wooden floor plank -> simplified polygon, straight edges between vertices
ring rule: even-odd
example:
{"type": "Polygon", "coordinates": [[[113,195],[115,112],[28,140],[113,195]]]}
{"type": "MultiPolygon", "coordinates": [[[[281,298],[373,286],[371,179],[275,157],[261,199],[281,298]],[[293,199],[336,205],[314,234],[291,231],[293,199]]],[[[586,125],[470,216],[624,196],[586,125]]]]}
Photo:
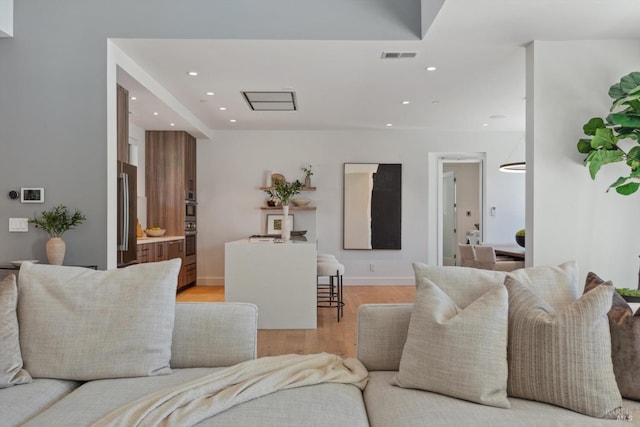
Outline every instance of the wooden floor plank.
{"type": "MultiPolygon", "coordinates": [[[[300,354],[310,354],[324,352],[332,353],[345,357],[353,357],[356,353],[356,321],[358,305],[369,303],[398,303],[413,302],[415,297],[415,288],[411,286],[344,286],[344,316],[338,323],[336,317],[336,309],[324,308],[318,308],[318,329],[288,330],[270,330],[262,329],[258,331],[258,357],[295,353],[300,354]]],[[[180,302],[215,302],[224,301],[224,286],[196,286],[181,292],[176,299],[180,302]]]]}

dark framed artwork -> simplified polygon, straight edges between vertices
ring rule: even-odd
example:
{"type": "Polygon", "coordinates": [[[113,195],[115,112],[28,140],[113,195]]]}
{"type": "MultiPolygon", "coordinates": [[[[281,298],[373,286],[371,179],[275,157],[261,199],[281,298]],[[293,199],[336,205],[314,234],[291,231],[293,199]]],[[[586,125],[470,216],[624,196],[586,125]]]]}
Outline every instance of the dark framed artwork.
{"type": "Polygon", "coordinates": [[[343,249],[388,249],[397,250],[401,249],[401,216],[402,194],[402,164],[362,163],[344,163],[343,236],[343,249]]]}

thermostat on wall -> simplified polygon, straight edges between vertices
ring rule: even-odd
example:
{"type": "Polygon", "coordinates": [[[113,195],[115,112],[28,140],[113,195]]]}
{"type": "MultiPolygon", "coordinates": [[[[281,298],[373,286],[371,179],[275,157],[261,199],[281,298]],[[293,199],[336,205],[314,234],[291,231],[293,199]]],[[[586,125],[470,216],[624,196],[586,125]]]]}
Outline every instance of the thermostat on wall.
{"type": "Polygon", "coordinates": [[[21,203],[44,203],[44,188],[21,188],[21,203]]]}

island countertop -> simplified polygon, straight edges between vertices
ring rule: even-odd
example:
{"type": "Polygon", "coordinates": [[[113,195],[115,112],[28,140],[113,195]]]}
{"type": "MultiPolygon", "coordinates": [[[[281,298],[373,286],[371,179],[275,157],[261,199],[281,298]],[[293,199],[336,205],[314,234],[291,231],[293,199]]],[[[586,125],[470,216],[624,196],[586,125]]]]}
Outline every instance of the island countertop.
{"type": "Polygon", "coordinates": [[[161,242],[177,240],[184,240],[184,236],[163,236],[161,237],[138,237],[137,240],[137,244],[145,244],[161,242]]]}
{"type": "Polygon", "coordinates": [[[259,310],[258,329],[313,329],[317,328],[316,275],[316,242],[252,243],[246,239],[225,243],[225,301],[236,302],[249,302],[257,305],[259,310]]]}

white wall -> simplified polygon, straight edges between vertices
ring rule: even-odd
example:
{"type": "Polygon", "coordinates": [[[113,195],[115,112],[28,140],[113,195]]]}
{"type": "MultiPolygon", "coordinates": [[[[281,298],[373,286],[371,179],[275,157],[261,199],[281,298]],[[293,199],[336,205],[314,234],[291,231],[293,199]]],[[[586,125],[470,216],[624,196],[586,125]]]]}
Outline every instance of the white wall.
{"type": "Polygon", "coordinates": [[[582,127],[592,116],[606,116],[611,103],[607,94],[609,87],[629,72],[640,70],[640,41],[579,41],[575,42],[535,42],[527,48],[527,99],[528,105],[527,134],[527,258],[532,254],[534,264],[555,264],[571,259],[577,260],[581,270],[580,275],[581,281],[590,270],[611,281],[618,287],[636,288],[640,249],[640,243],[635,226],[640,206],[640,196],[623,197],[613,192],[605,193],[606,189],[619,175],[629,173],[620,165],[605,166],[595,181],[591,180],[583,162],[584,156],[575,151],[577,140],[583,136],[582,127]]]}
{"type": "Polygon", "coordinates": [[[259,208],[267,197],[258,187],[263,184],[265,170],[282,173],[288,179],[303,178],[302,166],[310,162],[314,167],[313,183],[317,192],[304,193],[316,204],[318,248],[320,253],[334,253],[345,265],[345,284],[413,284],[412,261],[426,262],[430,256],[428,246],[437,237],[430,223],[429,198],[436,197],[429,189],[429,152],[467,151],[471,140],[475,151],[486,152],[487,206],[515,206],[501,210],[495,221],[487,221],[486,239],[493,241],[512,241],[515,224],[521,226],[524,216],[524,179],[498,172],[498,166],[521,138],[521,133],[418,131],[385,130],[381,131],[219,131],[214,141],[198,140],[198,285],[222,284],[224,273],[224,243],[263,231],[262,212],[259,208]],[[403,163],[402,226],[402,250],[342,250],[342,214],[343,166],[344,162],[403,163]],[[374,264],[375,272],[369,272],[369,264],[374,264]]]}
{"type": "Polygon", "coordinates": [[[0,0],[0,37],[13,37],[13,6],[14,0],[0,0]]]}
{"type": "Polygon", "coordinates": [[[139,221],[143,230],[147,227],[147,220],[146,216],[147,212],[146,201],[146,165],[145,158],[146,152],[145,135],[145,131],[146,130],[129,121],[129,143],[136,146],[137,154],[135,162],[130,159],[130,163],[137,165],[137,213],[139,221]]]}

